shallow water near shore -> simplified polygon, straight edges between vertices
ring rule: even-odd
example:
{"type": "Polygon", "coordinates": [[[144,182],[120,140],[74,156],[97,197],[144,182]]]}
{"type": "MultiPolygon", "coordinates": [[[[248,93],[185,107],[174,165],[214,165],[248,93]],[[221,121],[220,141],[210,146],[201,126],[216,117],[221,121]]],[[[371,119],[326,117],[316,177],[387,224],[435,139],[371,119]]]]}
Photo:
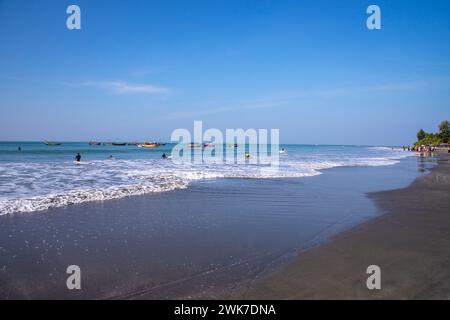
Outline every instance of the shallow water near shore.
{"type": "Polygon", "coordinates": [[[375,167],[345,167],[326,170],[319,176],[283,179],[228,179],[196,181],[186,189],[150,194],[100,202],[90,202],[32,213],[0,216],[0,298],[147,298],[214,297],[234,288],[241,281],[251,279],[281,261],[294,252],[325,241],[331,236],[380,214],[372,202],[365,194],[369,192],[406,187],[419,175],[424,174],[433,161],[408,157],[394,165],[375,167]],[[82,273],[82,291],[66,289],[66,267],[74,264],[79,265],[82,273]]]}
{"type": "MultiPolygon", "coordinates": [[[[22,212],[42,211],[50,208],[95,201],[123,198],[129,196],[169,191],[186,188],[193,182],[206,179],[239,178],[265,179],[303,177],[319,175],[324,169],[345,166],[374,166],[391,165],[397,163],[400,159],[414,155],[399,148],[364,146],[290,145],[280,147],[288,149],[288,153],[281,154],[278,167],[272,167],[265,163],[246,163],[242,161],[221,161],[215,164],[186,162],[181,164],[171,160],[159,159],[163,153],[169,155],[175,145],[171,144],[149,149],[132,146],[90,146],[86,143],[68,142],[58,146],[50,146],[37,142],[0,142],[0,215],[22,212]],[[78,151],[82,156],[81,165],[75,165],[72,160],[78,151]],[[112,155],[114,160],[108,159],[112,155]]],[[[188,149],[192,156],[201,156],[221,147],[226,158],[230,155],[244,161],[245,146],[235,149],[233,145],[220,145],[213,148],[196,148],[188,149]]],[[[266,153],[262,151],[250,159],[255,161],[260,157],[265,157],[266,153]]]]}

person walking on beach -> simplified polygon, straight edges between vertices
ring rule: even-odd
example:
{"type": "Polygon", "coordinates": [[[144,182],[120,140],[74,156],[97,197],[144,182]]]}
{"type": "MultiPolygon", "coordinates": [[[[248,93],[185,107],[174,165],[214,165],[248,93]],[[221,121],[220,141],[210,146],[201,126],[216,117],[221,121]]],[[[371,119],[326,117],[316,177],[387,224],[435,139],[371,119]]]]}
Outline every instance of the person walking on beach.
{"type": "Polygon", "coordinates": [[[75,160],[76,162],[80,162],[81,160],[81,156],[79,152],[78,152],[76,156],[75,155],[75,160]]]}

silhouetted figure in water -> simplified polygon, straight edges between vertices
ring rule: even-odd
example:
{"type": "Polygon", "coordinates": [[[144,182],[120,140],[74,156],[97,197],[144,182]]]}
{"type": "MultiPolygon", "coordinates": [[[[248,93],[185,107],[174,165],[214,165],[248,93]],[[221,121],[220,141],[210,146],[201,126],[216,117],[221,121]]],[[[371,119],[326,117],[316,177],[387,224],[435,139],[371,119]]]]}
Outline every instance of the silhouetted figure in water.
{"type": "Polygon", "coordinates": [[[75,155],[75,160],[76,162],[80,162],[81,161],[81,157],[80,153],[77,153],[76,157],[75,155]]]}
{"type": "Polygon", "coordinates": [[[168,158],[166,154],[164,152],[161,157],[161,159],[167,159],[168,158]]]}
{"type": "Polygon", "coordinates": [[[18,147],[18,151],[21,151],[22,150],[20,146],[18,147]]]}

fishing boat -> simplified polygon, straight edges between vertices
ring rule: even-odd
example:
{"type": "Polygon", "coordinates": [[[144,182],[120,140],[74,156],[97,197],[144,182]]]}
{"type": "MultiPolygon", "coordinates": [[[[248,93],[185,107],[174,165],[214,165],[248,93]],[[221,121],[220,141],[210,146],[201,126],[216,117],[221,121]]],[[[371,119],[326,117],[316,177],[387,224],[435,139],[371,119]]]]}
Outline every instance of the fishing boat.
{"type": "Polygon", "coordinates": [[[140,144],[136,145],[140,148],[155,148],[160,146],[160,144],[155,142],[146,142],[142,144],[140,144]]]}
{"type": "Polygon", "coordinates": [[[101,142],[91,141],[90,140],[89,145],[95,145],[96,146],[101,145],[101,142]]]}
{"type": "Polygon", "coordinates": [[[44,143],[48,146],[58,146],[62,144],[61,142],[48,141],[44,141],[44,143]]]}
{"type": "Polygon", "coordinates": [[[115,146],[126,146],[126,143],[117,143],[113,142],[112,145],[115,146]]]}

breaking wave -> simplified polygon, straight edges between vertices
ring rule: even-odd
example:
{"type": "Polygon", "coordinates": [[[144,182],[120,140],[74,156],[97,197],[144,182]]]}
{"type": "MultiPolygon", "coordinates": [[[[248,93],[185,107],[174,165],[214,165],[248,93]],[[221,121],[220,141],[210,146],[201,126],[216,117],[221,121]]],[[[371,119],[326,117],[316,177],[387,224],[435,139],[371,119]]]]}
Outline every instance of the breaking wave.
{"type": "Polygon", "coordinates": [[[93,201],[100,201],[158,192],[187,188],[192,181],[223,178],[251,178],[256,179],[301,177],[319,175],[323,169],[345,166],[375,166],[392,165],[410,154],[388,148],[371,147],[362,149],[357,152],[294,152],[281,156],[278,168],[267,165],[235,164],[189,164],[178,165],[169,160],[152,159],[114,160],[94,160],[75,167],[72,161],[51,162],[14,162],[0,163],[0,215],[22,212],[29,212],[93,201]]]}

